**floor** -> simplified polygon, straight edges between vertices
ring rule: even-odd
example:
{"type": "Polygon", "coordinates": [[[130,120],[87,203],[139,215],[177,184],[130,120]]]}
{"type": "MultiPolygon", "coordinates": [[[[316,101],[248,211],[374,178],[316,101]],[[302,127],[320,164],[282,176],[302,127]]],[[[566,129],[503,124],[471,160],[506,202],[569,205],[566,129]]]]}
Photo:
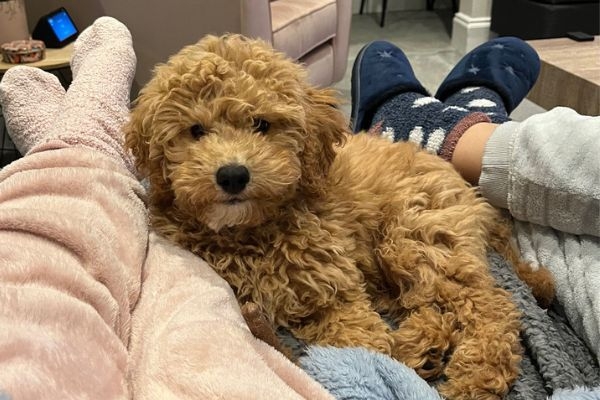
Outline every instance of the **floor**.
{"type": "MultiPolygon", "coordinates": [[[[353,15],[350,40],[348,67],[344,78],[334,86],[346,101],[343,109],[349,116],[350,112],[350,82],[352,66],[355,58],[360,49],[368,42],[379,39],[387,40],[395,44],[404,51],[411,63],[417,77],[428,91],[434,93],[439,85],[462,55],[455,50],[451,44],[452,15],[450,8],[431,11],[396,11],[387,13],[384,28],[379,27],[380,14],[353,15]]],[[[526,99],[510,114],[513,119],[519,121],[531,115],[546,111],[526,99]]]]}

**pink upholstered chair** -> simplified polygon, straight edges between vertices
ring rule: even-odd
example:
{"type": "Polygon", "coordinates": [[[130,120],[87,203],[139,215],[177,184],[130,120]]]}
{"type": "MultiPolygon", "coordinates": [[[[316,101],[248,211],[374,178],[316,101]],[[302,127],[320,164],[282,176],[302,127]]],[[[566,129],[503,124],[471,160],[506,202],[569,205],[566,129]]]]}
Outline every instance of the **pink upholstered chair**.
{"type": "Polygon", "coordinates": [[[100,16],[109,15],[121,20],[131,31],[138,60],[134,90],[145,84],[149,79],[154,65],[165,60],[185,45],[193,43],[206,34],[240,33],[252,37],[259,37],[271,42],[273,46],[307,66],[311,82],[323,86],[331,85],[343,77],[347,67],[352,1],[348,0],[160,0],[47,0],[43,1],[27,0],[26,4],[30,28],[34,26],[39,17],[61,6],[68,10],[78,28],[82,30],[100,16]]]}
{"type": "MultiPolygon", "coordinates": [[[[351,12],[351,0],[270,0],[271,22],[271,41],[274,47],[307,65],[312,83],[322,85],[329,85],[340,80],[344,75],[347,67],[351,12]]],[[[258,35],[268,37],[268,31],[258,35]]]]}

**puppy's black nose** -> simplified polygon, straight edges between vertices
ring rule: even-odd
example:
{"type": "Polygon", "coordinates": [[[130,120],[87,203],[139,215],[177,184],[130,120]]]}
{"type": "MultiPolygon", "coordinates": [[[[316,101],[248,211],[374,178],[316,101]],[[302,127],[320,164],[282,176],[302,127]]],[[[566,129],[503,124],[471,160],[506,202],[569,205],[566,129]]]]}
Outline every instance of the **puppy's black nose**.
{"type": "Polygon", "coordinates": [[[219,186],[226,192],[230,194],[237,194],[244,190],[250,179],[250,174],[247,168],[241,165],[231,164],[218,168],[216,175],[216,180],[219,186]]]}

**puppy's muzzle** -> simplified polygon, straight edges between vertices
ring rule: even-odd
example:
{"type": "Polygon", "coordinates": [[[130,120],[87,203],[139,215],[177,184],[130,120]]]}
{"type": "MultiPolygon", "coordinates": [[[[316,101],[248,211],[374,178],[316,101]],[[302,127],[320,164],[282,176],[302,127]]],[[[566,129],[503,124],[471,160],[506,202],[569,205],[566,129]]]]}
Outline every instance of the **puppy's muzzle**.
{"type": "Polygon", "coordinates": [[[250,180],[250,174],[248,170],[245,166],[236,164],[230,164],[219,168],[216,173],[216,183],[226,192],[233,195],[238,194],[243,191],[250,180]]]}

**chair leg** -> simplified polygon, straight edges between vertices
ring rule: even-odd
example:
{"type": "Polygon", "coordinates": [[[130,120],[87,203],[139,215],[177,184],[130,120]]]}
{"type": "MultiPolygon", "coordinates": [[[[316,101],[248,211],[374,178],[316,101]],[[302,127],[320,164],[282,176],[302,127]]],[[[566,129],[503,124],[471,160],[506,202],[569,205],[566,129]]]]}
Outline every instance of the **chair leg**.
{"type": "Polygon", "coordinates": [[[383,0],[382,5],[382,12],[380,26],[383,27],[384,27],[385,18],[386,14],[387,6],[387,0],[383,0]]]}
{"type": "Polygon", "coordinates": [[[426,7],[427,11],[432,11],[434,6],[434,0],[427,0],[427,4],[426,7]]]}
{"type": "Polygon", "coordinates": [[[361,0],[360,8],[359,12],[362,16],[363,12],[363,11],[366,0],[361,0]]]}
{"type": "Polygon", "coordinates": [[[458,11],[458,1],[456,0],[452,0],[452,5],[453,13],[457,13],[458,11]]]}

